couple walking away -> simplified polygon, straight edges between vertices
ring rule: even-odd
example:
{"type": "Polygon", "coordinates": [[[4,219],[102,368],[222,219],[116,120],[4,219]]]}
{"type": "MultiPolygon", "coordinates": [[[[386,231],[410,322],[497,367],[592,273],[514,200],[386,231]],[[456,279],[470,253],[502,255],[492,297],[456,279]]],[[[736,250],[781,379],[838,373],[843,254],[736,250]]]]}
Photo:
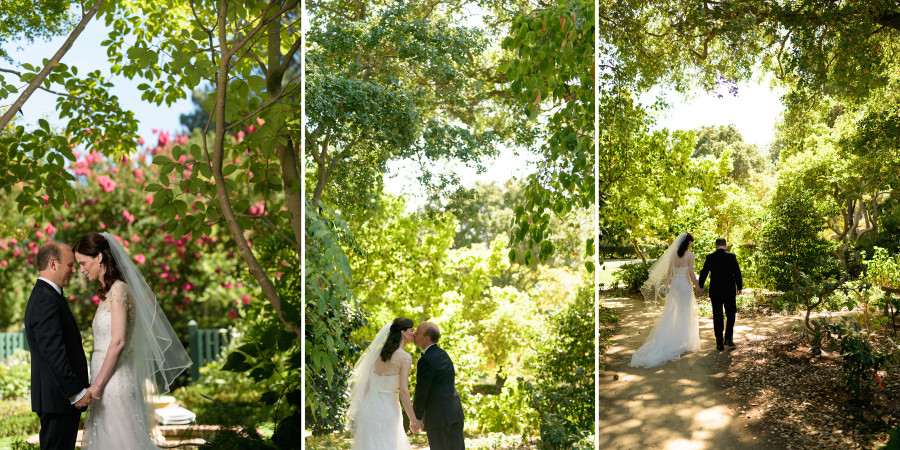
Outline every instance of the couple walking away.
{"type": "Polygon", "coordinates": [[[90,232],[77,241],[73,248],[52,240],[39,249],[36,259],[39,277],[28,300],[25,313],[25,332],[31,355],[31,387],[32,409],[42,422],[39,436],[42,449],[71,449],[75,447],[81,413],[86,410],[83,449],[156,449],[149,432],[153,411],[149,401],[152,395],[166,393],[175,377],[191,365],[191,361],[159,306],[154,295],[124,249],[111,234],[90,232]],[[97,294],[101,300],[92,323],[94,346],[90,368],[91,382],[80,332],[63,293],[76,269],[90,281],[99,280],[97,294]]]}
{"type": "Polygon", "coordinates": [[[704,294],[703,287],[707,276],[711,276],[709,296],[712,303],[714,330],[718,350],[724,350],[725,346],[734,347],[733,334],[736,312],[736,296],[743,288],[740,270],[735,254],[726,251],[726,239],[720,238],[715,240],[716,251],[707,255],[698,281],[694,271],[694,255],[690,250],[694,240],[690,233],[682,233],[651,267],[648,279],[641,288],[644,298],[649,301],[665,300],[663,313],[643,344],[633,355],[629,366],[650,368],[677,358],[686,351],[700,351],[699,322],[693,286],[699,295],[704,294]],[[723,325],[723,308],[728,321],[723,325]]]}
{"type": "Polygon", "coordinates": [[[348,414],[354,436],[352,450],[399,450],[412,448],[403,427],[401,404],[409,419],[410,431],[416,434],[426,431],[430,450],[460,450],[465,448],[463,432],[464,415],[459,397],[455,387],[455,369],[449,355],[437,345],[441,334],[435,324],[423,321],[413,333],[414,322],[407,318],[399,318],[384,326],[356,363],[350,381],[350,403],[348,414]],[[413,357],[403,349],[410,341],[423,350],[417,364],[415,398],[410,402],[409,377],[413,357]]]}

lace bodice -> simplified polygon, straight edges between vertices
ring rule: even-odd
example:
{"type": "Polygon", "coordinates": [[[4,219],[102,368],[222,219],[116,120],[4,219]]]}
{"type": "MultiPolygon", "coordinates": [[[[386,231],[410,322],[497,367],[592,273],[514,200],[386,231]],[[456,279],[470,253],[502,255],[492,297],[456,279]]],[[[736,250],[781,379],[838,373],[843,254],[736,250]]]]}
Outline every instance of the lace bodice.
{"type": "Polygon", "coordinates": [[[375,363],[374,374],[375,375],[372,379],[373,386],[376,391],[384,393],[397,393],[400,381],[400,375],[405,368],[408,373],[412,363],[412,356],[401,348],[398,348],[387,362],[379,360],[375,363]]]}
{"type": "Polygon", "coordinates": [[[130,289],[127,284],[121,281],[116,281],[107,293],[106,298],[99,305],[92,323],[94,340],[94,353],[98,353],[105,354],[111,339],[111,320],[110,305],[114,302],[123,303],[126,305],[127,317],[126,346],[120,358],[131,356],[131,336],[134,326],[135,317],[134,306],[130,289]]]}

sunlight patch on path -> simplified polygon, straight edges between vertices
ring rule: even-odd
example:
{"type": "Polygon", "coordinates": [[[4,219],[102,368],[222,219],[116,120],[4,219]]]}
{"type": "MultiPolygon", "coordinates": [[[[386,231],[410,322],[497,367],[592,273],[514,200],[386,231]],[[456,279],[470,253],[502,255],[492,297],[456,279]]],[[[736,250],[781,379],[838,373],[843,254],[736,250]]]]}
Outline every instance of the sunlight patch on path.
{"type": "MultiPolygon", "coordinates": [[[[616,309],[621,319],[614,331],[611,344],[605,354],[605,370],[599,373],[599,396],[598,449],[714,449],[718,448],[739,449],[764,449],[741,425],[734,423],[739,412],[728,407],[725,392],[712,370],[728,361],[728,352],[716,351],[711,319],[700,319],[701,351],[683,354],[681,358],[650,369],[628,367],[633,352],[643,343],[658,318],[659,310],[647,305],[639,299],[614,298],[602,300],[602,305],[616,309]]],[[[795,318],[768,318],[749,320],[738,317],[735,330],[735,340],[738,345],[752,345],[752,341],[780,329],[795,318]]]]}

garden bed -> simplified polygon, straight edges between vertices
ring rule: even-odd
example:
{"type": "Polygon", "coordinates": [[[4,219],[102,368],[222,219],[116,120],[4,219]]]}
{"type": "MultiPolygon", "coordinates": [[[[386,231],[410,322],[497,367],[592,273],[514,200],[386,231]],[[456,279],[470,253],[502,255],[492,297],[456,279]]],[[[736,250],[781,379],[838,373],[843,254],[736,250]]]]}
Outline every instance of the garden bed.
{"type": "MultiPolygon", "coordinates": [[[[721,359],[717,371],[725,374],[721,380],[730,400],[740,412],[751,432],[766,437],[775,448],[796,449],[871,449],[888,440],[888,431],[900,426],[900,368],[895,362],[886,372],[880,372],[883,390],[874,379],[865,383],[862,400],[853,399],[845,390],[841,357],[836,349],[825,348],[820,356],[814,356],[804,336],[795,330],[743,345],[728,353],[730,357],[721,359]]],[[[883,345],[888,339],[880,335],[879,339],[883,345]]]]}

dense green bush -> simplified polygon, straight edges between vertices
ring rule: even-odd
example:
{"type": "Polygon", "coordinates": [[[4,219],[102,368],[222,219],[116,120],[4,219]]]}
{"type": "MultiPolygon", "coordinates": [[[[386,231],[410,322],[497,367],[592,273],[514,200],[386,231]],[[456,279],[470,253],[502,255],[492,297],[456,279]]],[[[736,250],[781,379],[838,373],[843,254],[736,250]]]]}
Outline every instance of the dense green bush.
{"type": "Polygon", "coordinates": [[[594,429],[594,386],[595,372],[594,307],[592,288],[581,288],[567,310],[562,311],[551,321],[555,324],[556,336],[546,342],[541,350],[543,363],[536,378],[525,385],[530,397],[530,403],[540,416],[540,448],[553,449],[568,449],[579,446],[589,438],[594,429]]]}
{"type": "Polygon", "coordinates": [[[600,259],[621,259],[634,258],[638,257],[635,253],[633,245],[623,245],[601,244],[598,247],[600,259]]]}
{"type": "Polygon", "coordinates": [[[612,273],[616,280],[614,284],[623,283],[628,290],[634,293],[639,292],[640,288],[647,280],[649,276],[649,269],[653,263],[639,263],[623,264],[612,273]]]}
{"type": "Polygon", "coordinates": [[[24,439],[39,432],[40,426],[40,422],[36,414],[31,411],[31,399],[26,397],[14,399],[3,396],[0,400],[0,438],[19,438],[24,439]]]}
{"type": "Polygon", "coordinates": [[[5,361],[0,364],[0,399],[17,398],[22,398],[26,396],[30,393],[30,380],[31,376],[30,371],[30,356],[29,352],[18,348],[14,353],[7,357],[5,361]]]}
{"type": "Polygon", "coordinates": [[[782,200],[772,201],[770,215],[763,226],[761,250],[763,261],[761,265],[763,278],[771,289],[787,292],[793,289],[793,281],[792,268],[804,273],[814,282],[830,277],[837,278],[839,265],[834,255],[834,244],[822,236],[825,226],[816,213],[817,206],[811,196],[800,193],[782,200]]]}
{"type": "Polygon", "coordinates": [[[526,434],[530,431],[537,429],[539,422],[538,413],[528,405],[530,398],[524,387],[524,380],[520,377],[515,380],[511,380],[505,383],[500,395],[487,395],[477,394],[469,395],[467,399],[468,410],[475,413],[466,417],[466,422],[482,432],[493,432],[507,434],[526,434]]]}
{"type": "Polygon", "coordinates": [[[868,334],[855,320],[846,319],[828,327],[829,331],[837,335],[837,339],[841,353],[845,386],[849,394],[856,398],[861,398],[866,388],[875,379],[878,370],[882,369],[888,364],[897,360],[900,355],[900,348],[893,341],[890,346],[882,350],[876,350],[869,338],[868,334]]]}

